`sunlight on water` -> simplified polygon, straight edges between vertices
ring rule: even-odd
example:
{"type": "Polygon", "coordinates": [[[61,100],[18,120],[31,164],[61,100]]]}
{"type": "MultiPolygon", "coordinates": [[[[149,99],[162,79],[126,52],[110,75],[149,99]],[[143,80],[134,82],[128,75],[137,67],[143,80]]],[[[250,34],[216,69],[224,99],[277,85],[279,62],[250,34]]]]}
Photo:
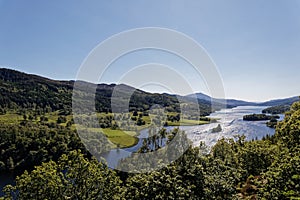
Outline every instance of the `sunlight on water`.
{"type": "MultiPolygon", "coordinates": [[[[218,123],[209,124],[200,126],[183,128],[188,135],[189,139],[191,139],[195,147],[199,145],[200,141],[205,141],[206,145],[211,146],[215,144],[217,140],[224,137],[231,138],[235,135],[245,135],[247,140],[256,139],[262,139],[263,136],[268,135],[272,135],[275,133],[275,129],[270,128],[266,126],[266,121],[243,121],[243,116],[249,114],[260,114],[265,107],[251,106],[242,106],[231,109],[225,109],[216,112],[210,115],[210,117],[219,119],[218,121],[222,128],[222,131],[217,133],[211,133],[212,128],[216,127],[218,123]]],[[[280,115],[281,119],[283,119],[283,115],[280,115]]]]}

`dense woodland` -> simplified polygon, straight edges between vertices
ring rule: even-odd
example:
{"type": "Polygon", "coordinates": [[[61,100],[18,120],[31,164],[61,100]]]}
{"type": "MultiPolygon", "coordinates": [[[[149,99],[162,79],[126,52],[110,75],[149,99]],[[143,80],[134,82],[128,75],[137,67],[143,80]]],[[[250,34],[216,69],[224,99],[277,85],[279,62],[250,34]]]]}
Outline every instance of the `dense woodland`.
{"type": "Polygon", "coordinates": [[[262,111],[263,113],[274,114],[282,114],[286,112],[290,109],[290,105],[288,105],[284,104],[284,105],[273,106],[265,109],[262,111]]]}
{"type": "MultiPolygon", "coordinates": [[[[166,163],[163,145],[170,142],[177,136],[184,143],[178,143],[176,147],[180,149],[185,149],[182,144],[188,145],[187,150],[175,161],[158,170],[150,171],[146,173],[128,173],[108,168],[104,159],[100,162],[88,153],[82,144],[76,132],[72,127],[73,121],[69,116],[71,101],[72,82],[58,82],[31,75],[8,71],[0,69],[0,102],[2,115],[15,111],[22,117],[17,124],[0,121],[0,171],[18,170],[25,171],[16,178],[16,184],[6,186],[4,190],[6,195],[0,199],[138,199],[245,199],[300,199],[300,102],[294,103],[285,114],[285,119],[277,124],[275,135],[266,137],[262,140],[247,141],[244,136],[236,136],[232,139],[223,138],[210,148],[201,142],[197,147],[192,147],[184,133],[178,129],[167,131],[163,129],[145,141],[139,152],[144,153],[155,150],[162,149],[161,154],[151,162],[166,163]],[[54,122],[49,116],[48,112],[58,112],[54,122]]],[[[165,103],[171,111],[176,111],[177,107],[172,95],[148,94],[138,90],[136,100],[132,101],[132,117],[144,117],[152,103],[165,103]]],[[[99,89],[98,95],[103,95],[98,99],[99,109],[109,114],[108,98],[111,93],[111,85],[102,85],[104,89],[99,89]]],[[[152,169],[148,159],[141,160],[133,156],[124,160],[123,165],[129,169],[135,165],[142,165],[146,169],[152,169]]],[[[102,141],[108,138],[89,138],[90,142],[96,145],[107,143],[102,141]]],[[[98,118],[107,125],[112,120],[106,114],[104,118],[98,118]]],[[[168,116],[169,120],[178,120],[178,116],[175,114],[168,116]]],[[[170,154],[166,157],[172,160],[174,155],[170,154]]],[[[200,104],[208,109],[210,104],[200,104]]],[[[102,147],[103,152],[108,147],[102,147]]]]}
{"type": "MultiPolygon", "coordinates": [[[[300,153],[299,149],[300,117],[300,102],[294,104],[286,115],[284,121],[279,123],[275,135],[262,140],[248,141],[242,136],[231,139],[222,139],[210,150],[202,143],[197,147],[191,147],[176,161],[160,170],[139,174],[130,174],[109,169],[105,164],[88,157],[83,151],[75,150],[65,153],[56,160],[45,162],[31,171],[26,171],[16,179],[16,186],[7,186],[5,199],[134,199],[300,199],[300,153]]],[[[181,138],[186,136],[176,129],[166,135],[181,134],[181,138]]]]}
{"type": "Polygon", "coordinates": [[[249,114],[251,115],[247,115],[243,116],[243,120],[248,121],[262,121],[275,119],[279,119],[280,117],[278,115],[274,115],[258,114],[249,114]]]}

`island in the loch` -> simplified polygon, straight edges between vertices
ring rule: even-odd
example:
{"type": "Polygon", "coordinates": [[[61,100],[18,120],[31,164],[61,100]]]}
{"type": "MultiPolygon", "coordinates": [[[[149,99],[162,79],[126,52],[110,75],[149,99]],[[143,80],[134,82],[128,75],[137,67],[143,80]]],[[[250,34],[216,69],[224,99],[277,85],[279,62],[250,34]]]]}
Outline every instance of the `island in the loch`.
{"type": "Polygon", "coordinates": [[[212,129],[212,133],[217,133],[222,131],[222,128],[220,124],[218,124],[217,127],[216,127],[212,129]]]}
{"type": "Polygon", "coordinates": [[[248,121],[263,121],[275,119],[279,119],[280,117],[278,115],[274,115],[258,114],[249,114],[251,115],[247,115],[243,116],[243,120],[248,121]]]}
{"type": "Polygon", "coordinates": [[[249,114],[251,115],[247,115],[243,116],[243,120],[246,121],[269,121],[265,123],[267,124],[266,125],[271,128],[275,128],[278,122],[278,119],[280,119],[280,116],[276,115],[257,114],[249,114]]]}

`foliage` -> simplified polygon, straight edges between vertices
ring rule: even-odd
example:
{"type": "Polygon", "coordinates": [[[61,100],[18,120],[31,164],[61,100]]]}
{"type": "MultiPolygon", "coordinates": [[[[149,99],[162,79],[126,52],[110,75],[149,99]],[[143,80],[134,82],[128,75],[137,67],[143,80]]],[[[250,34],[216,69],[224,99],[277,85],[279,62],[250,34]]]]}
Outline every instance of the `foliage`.
{"type": "Polygon", "coordinates": [[[262,114],[250,114],[252,115],[247,115],[243,116],[243,120],[248,121],[262,121],[266,120],[279,119],[280,117],[276,115],[268,116],[270,115],[262,114]]]}
{"type": "Polygon", "coordinates": [[[16,178],[16,186],[12,186],[10,185],[5,188],[6,195],[4,199],[18,199],[22,200],[35,199],[42,199],[40,200],[49,199],[120,199],[120,195],[122,190],[121,181],[118,177],[115,172],[107,168],[103,163],[93,159],[91,160],[86,159],[79,151],[72,151],[68,154],[62,155],[58,162],[50,161],[39,166],[29,173],[26,170],[22,176],[16,178]]]}
{"type": "Polygon", "coordinates": [[[277,130],[275,136],[275,137],[278,141],[282,141],[284,145],[290,149],[293,149],[299,147],[300,143],[300,102],[296,102],[291,106],[291,110],[285,114],[285,117],[283,121],[278,124],[277,130]]]}
{"type": "Polygon", "coordinates": [[[185,154],[174,163],[158,171],[155,171],[148,173],[134,175],[129,177],[126,182],[126,189],[123,196],[128,198],[126,199],[173,199],[204,199],[204,188],[203,167],[201,164],[201,157],[199,157],[199,150],[195,149],[189,149],[185,154]]]}
{"type": "Polygon", "coordinates": [[[85,149],[82,144],[75,131],[58,126],[53,127],[49,127],[45,125],[39,125],[31,123],[28,123],[24,125],[5,125],[0,123],[0,150],[1,148],[0,157],[0,161],[5,164],[0,169],[0,171],[6,170],[10,170],[19,169],[19,170],[31,168],[36,165],[38,165],[45,161],[47,161],[51,159],[56,160],[63,154],[75,149],[81,149],[85,152],[85,149]]]}
{"type": "Polygon", "coordinates": [[[295,152],[290,152],[287,148],[285,151],[281,152],[280,157],[279,156],[266,173],[263,174],[262,179],[258,184],[261,188],[260,193],[259,191],[259,196],[265,199],[292,199],[297,197],[300,198],[300,156],[299,149],[295,152]]]}
{"type": "Polygon", "coordinates": [[[279,106],[274,106],[266,108],[267,109],[262,110],[262,113],[277,114],[282,114],[290,110],[290,105],[277,105],[279,106]]]}

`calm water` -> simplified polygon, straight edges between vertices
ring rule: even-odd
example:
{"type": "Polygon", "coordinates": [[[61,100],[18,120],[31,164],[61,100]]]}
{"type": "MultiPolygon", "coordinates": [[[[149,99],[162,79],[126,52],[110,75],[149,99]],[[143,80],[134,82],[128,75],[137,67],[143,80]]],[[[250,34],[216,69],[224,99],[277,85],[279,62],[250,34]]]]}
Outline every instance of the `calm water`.
{"type": "Polygon", "coordinates": [[[15,173],[11,172],[6,173],[0,174],[0,197],[4,195],[2,191],[2,190],[4,187],[5,186],[8,184],[15,184],[14,180],[16,176],[15,173]]]}
{"type": "MultiPolygon", "coordinates": [[[[255,139],[260,139],[267,134],[272,135],[275,133],[275,130],[270,128],[266,126],[265,121],[243,121],[243,116],[247,114],[252,114],[254,113],[259,114],[266,107],[250,106],[242,106],[231,109],[225,109],[216,112],[210,115],[210,117],[217,118],[219,119],[217,123],[210,124],[198,126],[183,126],[179,128],[187,133],[188,138],[192,141],[194,146],[199,146],[200,141],[204,141],[209,147],[216,143],[217,140],[223,137],[229,138],[235,136],[233,135],[241,134],[245,135],[248,140],[255,139]],[[219,123],[222,127],[222,131],[218,133],[211,133],[211,129],[217,126],[219,123]]],[[[113,168],[117,165],[119,160],[127,157],[131,155],[131,152],[135,152],[142,146],[143,138],[146,138],[148,135],[148,130],[146,129],[141,131],[140,138],[138,144],[133,147],[122,149],[115,149],[102,155],[106,158],[108,165],[113,168]]],[[[13,184],[15,175],[12,173],[10,174],[0,174],[0,190],[6,185],[7,184],[13,184]]],[[[167,127],[168,131],[175,127],[167,127]]],[[[283,115],[280,115],[281,119],[283,119],[283,115]]],[[[3,195],[1,191],[0,192],[0,196],[3,195]]]]}

